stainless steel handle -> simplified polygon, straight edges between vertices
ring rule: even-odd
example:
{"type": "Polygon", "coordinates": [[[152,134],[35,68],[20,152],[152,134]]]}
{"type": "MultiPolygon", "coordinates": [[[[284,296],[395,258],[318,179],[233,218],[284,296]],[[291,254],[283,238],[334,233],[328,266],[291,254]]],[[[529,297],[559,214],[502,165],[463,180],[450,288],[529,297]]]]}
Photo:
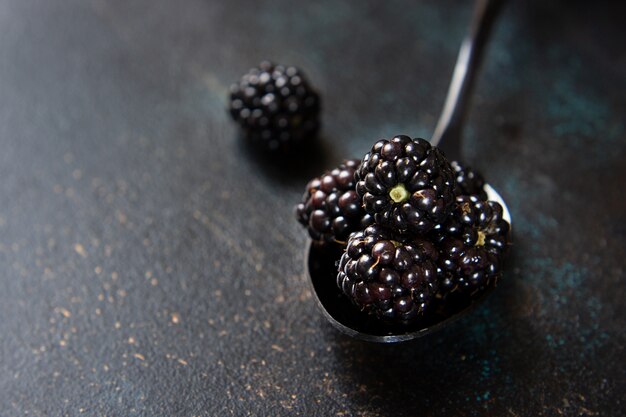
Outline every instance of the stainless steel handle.
{"type": "Polygon", "coordinates": [[[442,148],[449,160],[458,159],[461,155],[461,141],[463,124],[469,105],[472,90],[477,73],[479,69],[485,45],[488,40],[490,32],[503,0],[476,0],[473,16],[468,33],[462,43],[443,109],[431,140],[431,144],[442,148]]]}

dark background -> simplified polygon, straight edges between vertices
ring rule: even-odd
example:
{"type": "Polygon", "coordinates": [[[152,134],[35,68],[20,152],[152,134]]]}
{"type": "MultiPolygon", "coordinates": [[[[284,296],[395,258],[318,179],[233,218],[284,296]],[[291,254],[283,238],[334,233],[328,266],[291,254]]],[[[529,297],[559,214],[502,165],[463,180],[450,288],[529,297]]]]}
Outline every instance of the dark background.
{"type": "Polygon", "coordinates": [[[429,138],[441,108],[458,48],[471,14],[470,1],[318,1],[314,2],[214,1],[1,0],[0,11],[0,415],[215,416],[232,415],[409,416],[418,415],[569,416],[622,415],[625,382],[624,257],[626,253],[626,175],[624,7],[615,2],[512,1],[497,22],[466,129],[465,155],[503,195],[512,213],[515,241],[504,280],[486,304],[446,329],[414,343],[386,346],[358,342],[336,332],[317,311],[303,267],[307,235],[294,220],[292,211],[308,179],[347,157],[361,157],[376,139],[402,133],[429,138]],[[227,86],[264,57],[303,68],[324,99],[323,130],[318,151],[291,164],[267,161],[245,147],[225,111],[227,86]]]}

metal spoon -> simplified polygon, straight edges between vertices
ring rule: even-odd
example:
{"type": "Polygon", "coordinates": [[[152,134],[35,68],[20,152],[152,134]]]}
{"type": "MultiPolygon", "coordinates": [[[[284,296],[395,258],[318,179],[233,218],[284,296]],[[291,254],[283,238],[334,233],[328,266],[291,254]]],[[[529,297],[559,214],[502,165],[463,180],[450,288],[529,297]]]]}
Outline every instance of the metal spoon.
{"type": "MultiPolygon", "coordinates": [[[[395,326],[383,323],[358,311],[341,293],[335,282],[337,271],[335,263],[341,256],[342,249],[334,246],[322,245],[313,242],[308,247],[306,256],[307,268],[318,304],[325,316],[333,326],[342,332],[357,339],[382,343],[393,343],[411,340],[428,334],[444,326],[461,317],[486,298],[494,290],[495,284],[486,289],[477,297],[469,299],[452,294],[445,302],[435,306],[434,311],[408,326],[402,325],[395,326]]],[[[462,43],[444,107],[431,140],[432,145],[441,147],[451,160],[457,159],[461,152],[461,135],[463,123],[475,77],[481,60],[482,53],[502,0],[477,0],[469,32],[462,43]]],[[[484,188],[489,200],[497,201],[503,208],[503,218],[511,223],[510,213],[503,198],[487,183],[484,188]]]]}

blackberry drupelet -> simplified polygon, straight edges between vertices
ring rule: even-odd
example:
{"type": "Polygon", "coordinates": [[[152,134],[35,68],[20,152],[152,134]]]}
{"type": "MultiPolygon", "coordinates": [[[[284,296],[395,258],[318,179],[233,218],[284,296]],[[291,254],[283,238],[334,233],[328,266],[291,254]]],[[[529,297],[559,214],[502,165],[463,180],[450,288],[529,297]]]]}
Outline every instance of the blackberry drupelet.
{"type": "Polygon", "coordinates": [[[408,324],[426,312],[437,290],[437,271],[436,262],[438,254],[434,245],[426,239],[402,237],[377,224],[373,224],[364,230],[353,233],[341,258],[338,267],[337,284],[344,294],[359,308],[387,322],[408,324]]]}
{"type": "Polygon", "coordinates": [[[456,174],[456,179],[459,189],[457,193],[459,195],[464,195],[469,196],[474,195],[478,196],[480,200],[485,201],[487,200],[487,195],[484,189],[485,181],[483,177],[479,172],[468,166],[463,165],[457,161],[452,161],[451,165],[456,174]]]}
{"type": "Polygon", "coordinates": [[[471,295],[497,282],[500,278],[503,258],[509,243],[509,234],[510,226],[507,221],[503,219],[503,209],[499,203],[492,201],[482,201],[479,196],[457,196],[455,209],[448,220],[441,229],[433,233],[434,239],[440,251],[439,263],[440,289],[442,297],[453,291],[457,291],[471,295]]]}
{"type": "Polygon", "coordinates": [[[354,175],[360,164],[360,160],[346,160],[336,168],[325,173],[321,176],[313,179],[308,183],[301,202],[296,207],[296,216],[299,222],[306,227],[312,239],[319,241],[345,243],[351,233],[366,228],[374,219],[364,211],[356,194],[354,175]]]}
{"type": "Polygon", "coordinates": [[[454,207],[456,188],[454,170],[439,148],[431,147],[429,142],[423,139],[414,139],[401,135],[388,140],[379,140],[365,156],[356,176],[357,181],[356,192],[361,199],[366,211],[374,216],[376,222],[398,231],[425,234],[438,224],[442,223],[454,207]]]}
{"type": "Polygon", "coordinates": [[[295,67],[278,65],[265,61],[245,74],[238,83],[231,86],[229,111],[233,118],[242,128],[246,137],[255,143],[271,150],[283,149],[289,146],[303,141],[314,136],[319,128],[320,99],[318,94],[309,84],[303,73],[295,67]]]}

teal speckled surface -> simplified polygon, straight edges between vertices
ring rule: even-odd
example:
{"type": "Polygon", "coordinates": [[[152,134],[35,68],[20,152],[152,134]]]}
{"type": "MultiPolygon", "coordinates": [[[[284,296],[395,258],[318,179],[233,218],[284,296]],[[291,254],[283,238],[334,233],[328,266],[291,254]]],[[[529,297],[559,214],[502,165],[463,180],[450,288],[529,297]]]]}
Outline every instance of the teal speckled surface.
{"type": "Polygon", "coordinates": [[[409,344],[383,346],[355,341],[336,332],[316,309],[303,269],[307,236],[292,216],[307,180],[345,157],[361,157],[376,139],[402,133],[429,138],[443,102],[459,44],[471,14],[471,2],[451,1],[239,1],[6,0],[0,3],[0,400],[0,416],[220,416],[227,415],[378,416],[623,416],[625,342],[626,172],[624,6],[616,2],[510,1],[497,23],[475,91],[474,105],[468,119],[464,149],[467,161],[480,169],[508,203],[514,223],[514,247],[503,281],[484,305],[444,330],[409,344]],[[241,142],[225,111],[227,86],[264,57],[303,68],[324,99],[322,136],[316,152],[292,163],[275,164],[257,156],[241,142]]]}

